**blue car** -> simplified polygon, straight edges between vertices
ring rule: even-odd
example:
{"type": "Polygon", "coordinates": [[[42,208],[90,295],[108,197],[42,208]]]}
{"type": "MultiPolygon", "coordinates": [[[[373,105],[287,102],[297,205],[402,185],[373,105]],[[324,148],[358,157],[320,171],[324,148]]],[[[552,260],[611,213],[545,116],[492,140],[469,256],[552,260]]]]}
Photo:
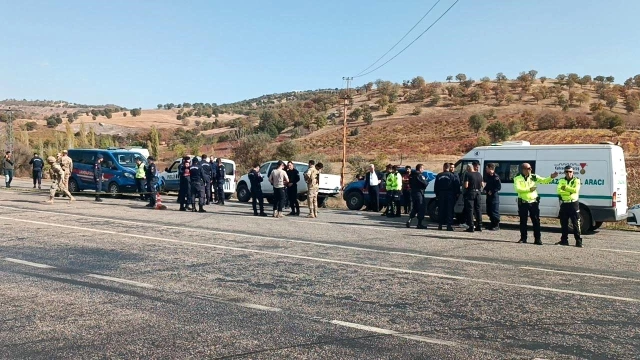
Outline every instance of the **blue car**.
{"type": "MultiPolygon", "coordinates": [[[[347,206],[350,210],[361,210],[364,205],[368,203],[369,199],[368,193],[364,188],[364,179],[360,179],[349,183],[345,188],[343,192],[343,198],[346,202],[347,206]]],[[[384,181],[380,185],[380,191],[379,202],[380,206],[387,206],[387,201],[385,184],[384,181]]],[[[435,180],[435,174],[430,171],[424,171],[423,174],[429,182],[435,180]]],[[[399,168],[398,171],[402,176],[405,172],[405,168],[399,168]]]]}
{"type": "Polygon", "coordinates": [[[102,191],[115,195],[128,192],[132,193],[136,192],[135,175],[136,158],[141,158],[143,163],[147,164],[146,158],[138,152],[126,150],[81,149],[71,149],[67,151],[73,162],[73,170],[69,182],[69,192],[76,192],[86,190],[95,190],[95,182],[93,179],[93,169],[98,153],[103,156],[102,168],[104,180],[102,184],[102,191]]]}

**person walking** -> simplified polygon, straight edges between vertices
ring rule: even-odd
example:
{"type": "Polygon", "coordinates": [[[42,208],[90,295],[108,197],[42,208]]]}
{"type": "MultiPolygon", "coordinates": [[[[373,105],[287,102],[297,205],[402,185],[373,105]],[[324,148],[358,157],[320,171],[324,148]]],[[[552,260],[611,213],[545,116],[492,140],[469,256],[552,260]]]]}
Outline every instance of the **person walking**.
{"type": "Polygon", "coordinates": [[[467,165],[467,170],[464,176],[463,183],[463,195],[465,203],[465,215],[468,227],[465,231],[467,232],[482,231],[482,219],[480,197],[480,193],[483,187],[482,175],[478,171],[480,163],[474,162],[473,165],[467,165]],[[474,224],[474,217],[475,219],[475,227],[474,224]]]}
{"type": "Polygon", "coordinates": [[[267,216],[264,210],[264,199],[263,195],[262,186],[263,178],[259,170],[261,165],[255,164],[251,170],[248,175],[250,183],[250,188],[252,199],[252,205],[254,216],[267,216]]]}
{"type": "Polygon", "coordinates": [[[411,166],[406,166],[404,174],[402,176],[402,197],[403,213],[408,215],[410,213],[411,205],[410,180],[412,170],[411,166]]]}
{"type": "Polygon", "coordinates": [[[179,187],[178,200],[180,204],[179,211],[184,211],[191,210],[190,203],[191,194],[190,177],[190,156],[184,156],[181,163],[178,168],[179,180],[179,187]]]}
{"type": "Polygon", "coordinates": [[[286,191],[290,206],[291,210],[290,214],[288,216],[300,216],[300,208],[298,198],[298,183],[300,179],[299,171],[294,166],[293,162],[289,161],[287,165],[286,173],[289,180],[286,186],[286,191]]]}
{"type": "Polygon", "coordinates": [[[552,173],[549,178],[542,177],[532,173],[532,166],[528,163],[521,164],[521,173],[514,178],[514,189],[518,197],[518,207],[520,234],[520,239],[517,243],[527,243],[527,218],[530,218],[533,226],[534,236],[534,244],[538,245],[542,245],[540,223],[539,198],[537,187],[538,184],[549,184],[558,176],[557,172],[552,173]]]}
{"type": "Polygon", "coordinates": [[[483,181],[485,182],[484,190],[486,194],[486,211],[490,220],[490,224],[487,230],[498,231],[499,229],[500,217],[499,208],[500,202],[499,197],[499,193],[501,190],[501,183],[500,176],[495,173],[496,166],[492,163],[486,164],[486,170],[483,181]]]}
{"type": "Polygon", "coordinates": [[[434,187],[434,192],[436,196],[438,207],[438,229],[442,230],[445,225],[447,231],[454,231],[453,226],[453,215],[456,199],[460,189],[458,178],[454,173],[450,172],[450,163],[444,163],[443,167],[443,171],[436,176],[434,187]]]}
{"type": "Polygon", "coordinates": [[[409,217],[409,219],[406,223],[406,227],[410,229],[412,220],[417,214],[418,222],[417,229],[424,229],[428,228],[423,223],[425,215],[424,192],[428,185],[428,182],[423,173],[424,169],[423,164],[418,164],[414,172],[411,173],[410,182],[412,204],[412,208],[409,217]]]}
{"type": "Polygon", "coordinates": [[[52,184],[50,188],[49,199],[44,203],[53,204],[54,202],[54,198],[57,191],[63,192],[69,199],[69,203],[75,201],[75,199],[63,185],[64,173],[61,166],[57,163],[57,159],[53,156],[47,157],[47,161],[51,167],[50,168],[50,176],[52,180],[52,184]]]}
{"type": "Polygon", "coordinates": [[[317,218],[318,201],[317,201],[319,186],[319,177],[323,164],[319,162],[317,166],[314,160],[309,160],[309,167],[304,175],[305,181],[307,183],[308,193],[307,197],[309,212],[307,218],[317,218]]]}
{"type": "Polygon", "coordinates": [[[284,217],[282,213],[284,205],[285,184],[289,181],[287,174],[283,169],[284,167],[284,161],[278,161],[277,168],[273,170],[269,176],[269,180],[273,187],[274,198],[273,213],[273,218],[280,218],[284,217]]]}
{"type": "Polygon", "coordinates": [[[155,159],[153,156],[149,156],[147,160],[148,160],[148,165],[144,168],[145,174],[144,174],[146,181],[146,187],[148,195],[149,200],[149,204],[146,205],[146,207],[155,208],[156,204],[156,186],[158,181],[157,172],[157,168],[155,163],[155,159]]]}
{"type": "Polygon", "coordinates": [[[73,171],[73,161],[68,155],[68,149],[67,151],[66,149],[62,151],[62,155],[60,159],[60,163],[62,168],[65,173],[64,181],[63,185],[68,191],[69,181],[70,177],[73,171]]]}
{"type": "Polygon", "coordinates": [[[145,165],[140,157],[137,157],[135,162],[136,162],[135,168],[136,170],[135,176],[136,190],[139,194],[139,200],[145,200],[145,193],[144,189],[147,182],[146,179],[145,165]]]}
{"type": "Polygon", "coordinates": [[[366,210],[369,211],[378,212],[380,209],[379,203],[380,185],[382,181],[382,174],[376,172],[373,164],[368,165],[368,171],[365,177],[364,190],[367,191],[369,196],[367,208],[366,210]]]}
{"type": "Polygon", "coordinates": [[[196,213],[195,202],[195,198],[198,197],[198,212],[203,213],[207,211],[204,208],[205,200],[204,180],[202,175],[202,171],[200,167],[200,163],[197,157],[194,158],[190,167],[190,177],[191,195],[190,202],[192,207],[192,211],[196,213]]]}
{"type": "Polygon", "coordinates": [[[216,164],[213,170],[214,172],[214,177],[216,185],[216,197],[218,205],[225,205],[225,199],[224,188],[226,172],[224,164],[222,163],[222,159],[218,157],[216,160],[216,164]]]}
{"type": "Polygon", "coordinates": [[[205,205],[209,205],[211,203],[212,181],[211,181],[213,174],[213,170],[210,162],[207,155],[203,154],[201,158],[200,166],[202,174],[204,181],[204,187],[206,200],[205,205]]]}
{"type": "Polygon", "coordinates": [[[98,154],[95,161],[93,168],[93,179],[96,187],[95,190],[96,191],[95,198],[95,202],[100,202],[104,201],[100,198],[101,191],[102,193],[103,172],[102,168],[103,156],[102,154],[98,154]]]}
{"type": "Polygon", "coordinates": [[[3,160],[3,171],[5,178],[5,184],[6,188],[10,188],[14,173],[14,162],[12,158],[12,154],[10,151],[6,151],[5,156],[3,160]]]}
{"type": "Polygon", "coordinates": [[[44,167],[44,161],[40,157],[38,153],[34,153],[33,157],[28,164],[32,166],[32,170],[33,188],[35,189],[37,183],[38,189],[41,189],[42,176],[42,172],[44,167]]]}
{"type": "Polygon", "coordinates": [[[582,247],[581,226],[579,212],[579,193],[581,184],[580,179],[574,176],[574,172],[572,166],[568,165],[564,168],[565,177],[559,180],[557,187],[557,191],[560,202],[560,209],[559,213],[562,232],[561,239],[556,245],[569,246],[568,237],[568,224],[570,219],[573,229],[573,235],[576,243],[575,247],[582,247]]]}

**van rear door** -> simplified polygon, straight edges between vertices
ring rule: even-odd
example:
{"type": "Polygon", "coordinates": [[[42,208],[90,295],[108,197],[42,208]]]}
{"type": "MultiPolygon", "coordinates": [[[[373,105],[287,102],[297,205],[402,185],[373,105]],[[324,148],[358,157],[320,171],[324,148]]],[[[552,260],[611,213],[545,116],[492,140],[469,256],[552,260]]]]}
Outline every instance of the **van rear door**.
{"type": "Polygon", "coordinates": [[[615,191],[612,202],[615,207],[616,215],[616,220],[622,220],[626,218],[626,214],[628,210],[627,185],[627,176],[626,167],[623,150],[620,146],[614,146],[611,153],[612,155],[613,185],[613,191],[615,191]]]}
{"type": "Polygon", "coordinates": [[[225,168],[225,177],[224,192],[228,194],[229,193],[234,193],[236,190],[236,181],[235,177],[236,165],[234,161],[228,160],[221,160],[225,168]]]}

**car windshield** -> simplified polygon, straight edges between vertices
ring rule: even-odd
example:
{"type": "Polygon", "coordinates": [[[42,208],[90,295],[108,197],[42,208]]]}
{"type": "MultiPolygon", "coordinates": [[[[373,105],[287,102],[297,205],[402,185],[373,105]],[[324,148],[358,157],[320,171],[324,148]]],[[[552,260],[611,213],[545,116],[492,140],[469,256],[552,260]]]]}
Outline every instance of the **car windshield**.
{"type": "Polygon", "coordinates": [[[121,166],[129,168],[135,168],[136,164],[136,159],[141,157],[143,164],[147,164],[146,159],[141,154],[133,152],[123,152],[119,153],[113,153],[116,160],[121,166]]]}

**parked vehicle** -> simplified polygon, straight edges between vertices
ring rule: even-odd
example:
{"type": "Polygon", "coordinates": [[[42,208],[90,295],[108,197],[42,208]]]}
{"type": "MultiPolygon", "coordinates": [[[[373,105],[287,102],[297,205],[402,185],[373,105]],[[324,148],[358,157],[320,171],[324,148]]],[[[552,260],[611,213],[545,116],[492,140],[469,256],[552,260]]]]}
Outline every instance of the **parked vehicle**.
{"type": "MultiPolygon", "coordinates": [[[[166,192],[171,191],[179,191],[179,180],[178,167],[182,160],[181,158],[177,158],[167,169],[166,167],[164,172],[160,173],[160,178],[162,178],[165,183],[162,191],[166,192]]],[[[226,171],[224,189],[225,197],[227,200],[231,198],[236,189],[235,179],[236,163],[232,160],[222,158],[222,163],[225,167],[225,173],[226,171]]],[[[200,162],[201,158],[198,156],[193,156],[189,155],[190,158],[197,158],[200,162]]]]}
{"type": "Polygon", "coordinates": [[[631,225],[636,226],[640,226],[640,204],[639,204],[632,206],[629,210],[627,221],[628,224],[631,225]]]}
{"type": "Polygon", "coordinates": [[[146,164],[146,159],[141,153],[129,150],[77,149],[71,149],[67,151],[73,162],[73,170],[69,182],[69,191],[74,192],[86,190],[86,189],[95,190],[95,183],[93,179],[93,168],[98,154],[103,155],[103,160],[102,165],[104,180],[102,184],[102,191],[112,194],[117,194],[131,192],[136,192],[135,175],[136,158],[140,158],[146,164]]]}
{"type": "MultiPolygon", "coordinates": [[[[563,145],[532,145],[524,140],[474,148],[455,164],[455,171],[462,178],[465,166],[475,161],[479,161],[482,169],[489,163],[493,163],[497,166],[495,171],[500,177],[502,184],[500,195],[500,214],[514,216],[518,215],[517,196],[513,188],[513,180],[520,172],[520,165],[525,162],[531,165],[535,174],[545,177],[554,172],[562,172],[565,166],[569,165],[573,167],[575,176],[580,178],[582,184],[579,196],[580,208],[580,218],[583,232],[588,232],[599,228],[603,222],[613,222],[627,219],[627,183],[624,153],[622,147],[610,143],[598,144],[563,145]]],[[[540,217],[557,218],[559,213],[559,202],[556,186],[562,174],[550,184],[537,186],[540,197],[540,217]]],[[[432,184],[429,184],[425,195],[428,206],[428,214],[433,221],[437,220],[438,211],[432,184]]],[[[460,219],[463,209],[462,196],[455,205],[455,212],[460,219]]],[[[486,211],[486,194],[482,193],[482,213],[486,211]]]]}
{"type": "MultiPolygon", "coordinates": [[[[320,173],[318,203],[321,204],[329,197],[337,195],[340,189],[340,176],[336,175],[320,173]]],[[[262,189],[265,199],[271,203],[273,200],[273,186],[269,183],[268,178],[271,173],[277,166],[277,160],[267,162],[261,165],[260,172],[265,180],[262,183],[262,189]]],[[[242,202],[247,202],[251,199],[250,184],[248,174],[244,174],[237,183],[237,199],[242,202]]],[[[307,185],[304,179],[303,174],[307,171],[309,167],[307,163],[297,162],[293,162],[294,166],[300,173],[301,180],[298,184],[298,197],[300,201],[306,201],[307,185]]]]}
{"type": "MultiPolygon", "coordinates": [[[[348,184],[343,191],[343,199],[345,200],[347,207],[351,210],[361,210],[369,201],[369,196],[368,191],[365,190],[365,184],[364,179],[359,179],[348,184]]],[[[387,206],[387,200],[385,183],[383,180],[380,185],[380,189],[379,202],[380,206],[387,206]]],[[[435,174],[430,171],[422,171],[427,181],[432,182],[435,178],[435,174]]],[[[406,171],[404,167],[398,167],[398,171],[402,176],[406,171]]],[[[404,204],[401,199],[401,205],[405,205],[404,204]]]]}

